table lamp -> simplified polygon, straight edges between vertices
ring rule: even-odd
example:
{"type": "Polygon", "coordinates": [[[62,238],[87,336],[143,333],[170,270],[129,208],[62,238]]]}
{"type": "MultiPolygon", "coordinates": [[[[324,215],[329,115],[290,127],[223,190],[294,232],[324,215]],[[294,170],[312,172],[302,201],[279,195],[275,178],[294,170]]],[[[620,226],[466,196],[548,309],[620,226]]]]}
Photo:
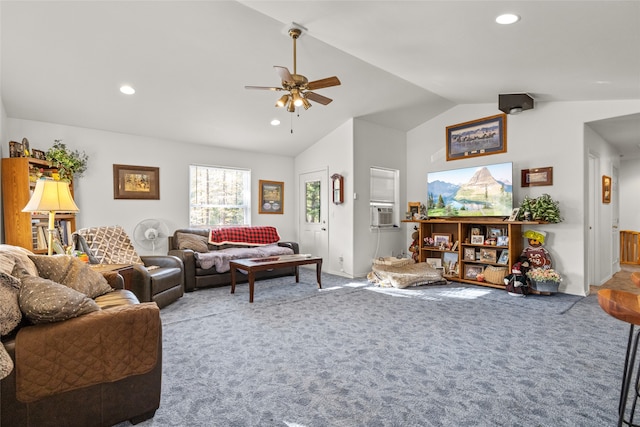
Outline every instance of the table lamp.
{"type": "Polygon", "coordinates": [[[68,182],[45,179],[41,179],[37,181],[32,197],[22,211],[25,212],[49,212],[48,235],[48,255],[52,255],[53,251],[53,236],[55,229],[55,216],[56,212],[77,212],[79,210],[71,195],[68,182]]]}

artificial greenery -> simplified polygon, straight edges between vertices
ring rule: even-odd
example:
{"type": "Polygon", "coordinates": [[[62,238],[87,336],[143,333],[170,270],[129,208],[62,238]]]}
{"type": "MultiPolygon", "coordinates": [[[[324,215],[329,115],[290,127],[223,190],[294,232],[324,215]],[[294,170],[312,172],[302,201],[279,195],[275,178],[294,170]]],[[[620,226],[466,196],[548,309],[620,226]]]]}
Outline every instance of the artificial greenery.
{"type": "Polygon", "coordinates": [[[55,140],[53,145],[46,153],[46,159],[51,162],[53,166],[57,168],[61,180],[71,181],[74,176],[82,176],[82,174],[87,168],[88,156],[83,152],[68,149],[62,140],[55,140]]]}
{"type": "Polygon", "coordinates": [[[530,197],[526,195],[520,207],[518,215],[518,219],[524,219],[538,221],[543,221],[551,223],[560,223],[563,219],[560,215],[559,202],[553,200],[549,194],[544,194],[539,197],[534,199],[528,198],[530,197]],[[531,216],[527,219],[527,212],[531,216]]]}

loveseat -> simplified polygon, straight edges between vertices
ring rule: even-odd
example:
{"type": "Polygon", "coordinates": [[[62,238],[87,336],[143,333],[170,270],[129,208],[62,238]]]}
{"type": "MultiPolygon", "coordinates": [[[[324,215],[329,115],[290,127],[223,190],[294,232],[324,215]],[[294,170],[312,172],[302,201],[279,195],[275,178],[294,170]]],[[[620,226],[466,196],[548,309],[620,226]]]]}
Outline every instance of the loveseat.
{"type": "MultiPolygon", "coordinates": [[[[178,229],[169,237],[168,254],[179,258],[183,261],[185,291],[190,292],[200,288],[231,285],[231,276],[228,261],[233,259],[246,258],[255,258],[299,253],[299,245],[295,242],[282,242],[275,227],[259,226],[251,227],[230,227],[214,229],[188,228],[178,229]]],[[[260,272],[256,272],[256,280],[290,275],[295,276],[295,267],[260,272]]],[[[236,275],[236,282],[245,282],[249,279],[239,270],[236,275]]]]}
{"type": "Polygon", "coordinates": [[[160,402],[162,343],[159,309],[155,303],[140,303],[133,293],[123,288],[124,280],[116,273],[98,273],[77,259],[66,256],[33,255],[25,249],[8,245],[0,245],[0,331],[3,335],[0,350],[0,424],[4,427],[39,426],[110,426],[128,420],[135,424],[154,416],[160,402]]]}

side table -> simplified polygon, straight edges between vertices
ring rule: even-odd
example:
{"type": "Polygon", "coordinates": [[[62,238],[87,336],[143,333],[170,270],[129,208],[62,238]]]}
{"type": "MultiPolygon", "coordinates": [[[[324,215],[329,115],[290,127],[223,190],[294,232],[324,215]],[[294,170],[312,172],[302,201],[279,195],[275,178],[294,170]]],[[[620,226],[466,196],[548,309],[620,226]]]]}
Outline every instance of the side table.
{"type": "Polygon", "coordinates": [[[133,264],[91,264],[90,266],[94,271],[103,272],[116,272],[123,277],[125,289],[131,290],[134,270],[133,264]]]}

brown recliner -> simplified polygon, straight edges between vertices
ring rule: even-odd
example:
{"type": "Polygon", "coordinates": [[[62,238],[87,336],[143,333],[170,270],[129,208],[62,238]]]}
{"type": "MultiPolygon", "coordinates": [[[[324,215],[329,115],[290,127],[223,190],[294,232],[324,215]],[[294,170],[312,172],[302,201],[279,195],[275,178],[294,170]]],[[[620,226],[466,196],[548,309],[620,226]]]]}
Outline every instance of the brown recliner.
{"type": "MultiPolygon", "coordinates": [[[[140,304],[131,291],[117,289],[94,300],[103,309],[57,323],[22,326],[10,336],[3,338],[2,344],[9,354],[15,367],[9,375],[0,382],[0,427],[106,427],[126,421],[136,424],[153,417],[160,403],[162,366],[162,335],[158,306],[153,303],[140,304]],[[118,353],[120,357],[87,358],[87,365],[81,366],[66,363],[64,356],[60,361],[60,367],[56,368],[50,350],[37,354],[28,354],[28,362],[15,357],[25,339],[20,335],[31,336],[31,341],[53,341],[73,352],[87,348],[96,347],[96,343],[101,343],[103,348],[113,349],[111,356],[118,353]],[[155,355],[142,372],[131,375],[126,374],[131,361],[127,360],[126,353],[132,353],[134,348],[155,355]],[[149,325],[144,336],[131,334],[125,338],[121,332],[131,327],[131,322],[149,325]],[[115,380],[98,381],[84,370],[92,363],[100,365],[100,374],[115,380]],[[21,378],[27,371],[35,373],[36,382],[21,378]],[[88,377],[83,386],[82,379],[74,386],[75,376],[68,373],[83,373],[77,377],[88,377]],[[40,369],[49,366],[51,381],[40,369]],[[64,387],[59,391],[55,390],[61,383],[64,387]],[[65,345],[63,337],[68,337],[69,342],[65,345]]],[[[123,278],[113,272],[109,284],[114,288],[122,288],[123,278]]]]}
{"type": "Polygon", "coordinates": [[[178,257],[166,255],[159,255],[139,256],[135,250],[127,234],[121,226],[107,226],[78,229],[73,236],[76,249],[87,253],[91,264],[133,264],[134,272],[131,288],[141,302],[156,302],[160,308],[164,307],[182,297],[184,293],[184,282],[183,263],[178,257]]]}

